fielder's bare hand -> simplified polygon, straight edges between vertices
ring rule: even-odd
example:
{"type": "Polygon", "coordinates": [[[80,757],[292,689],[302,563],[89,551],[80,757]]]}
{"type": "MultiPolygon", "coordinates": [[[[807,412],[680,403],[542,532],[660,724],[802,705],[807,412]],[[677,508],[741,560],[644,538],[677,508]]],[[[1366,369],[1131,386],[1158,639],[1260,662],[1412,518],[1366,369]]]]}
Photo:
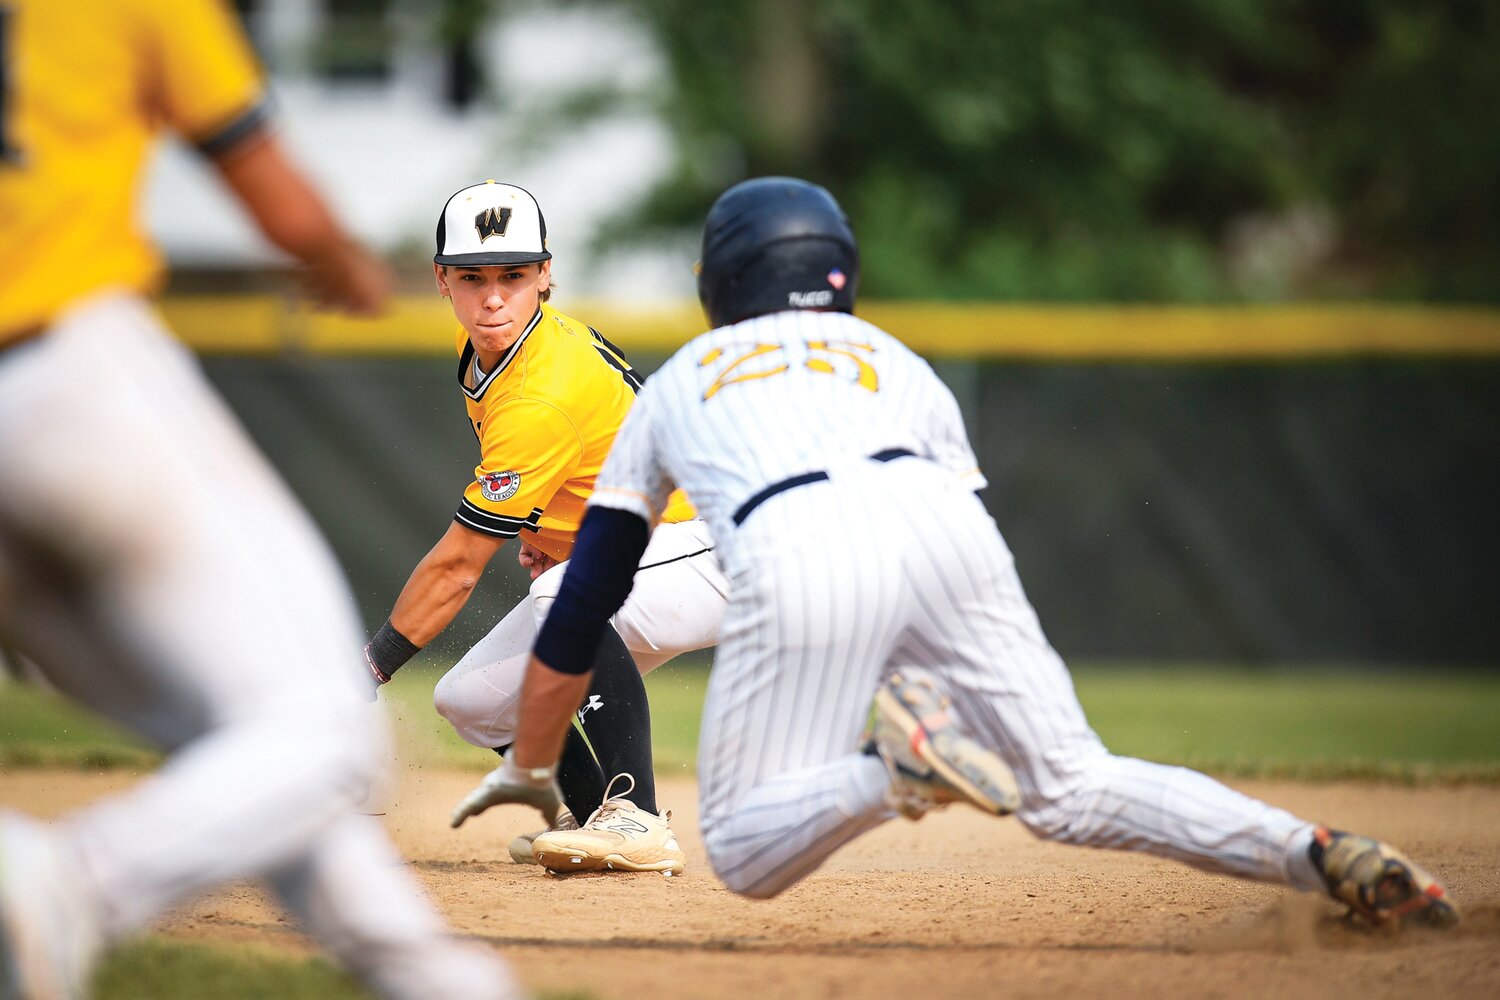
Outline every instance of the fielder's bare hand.
{"type": "Polygon", "coordinates": [[[528,570],[530,575],[530,579],[534,581],[544,572],[557,564],[557,560],[544,553],[526,541],[522,539],[518,559],[519,565],[528,570]]]}
{"type": "Polygon", "coordinates": [[[539,810],[550,827],[555,821],[562,807],[561,795],[555,779],[555,767],[530,769],[517,767],[508,760],[491,772],[455,808],[451,817],[451,827],[458,828],[466,819],[477,815],[496,805],[507,804],[531,805],[539,810]]]}

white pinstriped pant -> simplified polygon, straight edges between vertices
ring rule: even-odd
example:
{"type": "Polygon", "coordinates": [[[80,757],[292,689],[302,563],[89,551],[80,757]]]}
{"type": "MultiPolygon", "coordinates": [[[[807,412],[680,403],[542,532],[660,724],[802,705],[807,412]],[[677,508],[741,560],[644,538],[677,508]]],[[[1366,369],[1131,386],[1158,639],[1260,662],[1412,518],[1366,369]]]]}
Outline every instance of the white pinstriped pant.
{"type": "MultiPolygon", "coordinates": [[[[79,305],[43,336],[0,353],[0,631],[14,640],[58,689],[172,753],[163,769],[124,794],[106,799],[41,828],[76,876],[54,890],[81,898],[107,941],[135,930],[169,907],[227,880],[262,875],[323,942],[383,997],[512,997],[510,982],[500,962],[446,938],[443,924],[376,821],[355,811],[386,761],[382,718],[362,697],[361,631],[340,570],[311,523],[213,392],[186,351],[171,340],[149,308],[136,297],[114,294],[79,305]]],[[[0,825],[26,825],[24,818],[0,814],[0,825]]]]}
{"type": "Polygon", "coordinates": [[[1017,817],[1039,837],[1079,845],[1145,851],[1218,872],[1314,889],[1320,885],[1306,856],[1310,824],[1190,770],[1110,755],[1086,722],[1065,666],[1045,638],[1017,577],[1010,552],[979,500],[946,472],[923,460],[908,457],[884,464],[860,459],[830,471],[830,479],[774,495],[720,542],[719,553],[732,588],[705,707],[699,753],[700,813],[711,864],[731,890],[753,896],[773,896],[813,871],[839,846],[894,815],[884,803],[889,779],[881,762],[858,751],[872,696],[892,669],[927,671],[952,698],[955,714],[981,743],[998,750],[1016,774],[1023,800],[1017,817]]]}

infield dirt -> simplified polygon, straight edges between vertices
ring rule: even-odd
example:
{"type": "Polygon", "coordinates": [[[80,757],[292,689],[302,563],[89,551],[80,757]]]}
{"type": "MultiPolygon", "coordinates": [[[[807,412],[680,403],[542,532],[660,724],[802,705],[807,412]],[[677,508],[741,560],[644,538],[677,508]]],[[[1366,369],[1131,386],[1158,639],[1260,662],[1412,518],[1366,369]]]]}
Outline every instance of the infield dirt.
{"type": "MultiPolygon", "coordinates": [[[[917,823],[893,822],[848,846],[812,877],[774,901],[752,901],[730,895],[711,874],[696,830],[695,786],[687,780],[664,780],[660,795],[689,856],[687,875],[578,875],[560,879],[509,861],[505,846],[514,834],[537,825],[534,812],[507,806],[452,832],[445,822],[450,808],[477,779],[473,773],[406,769],[383,819],[455,927],[500,949],[533,989],[590,991],[598,997],[664,1000],[750,996],[786,998],[1107,997],[1500,997],[1500,788],[1236,782],[1238,788],[1305,816],[1390,839],[1432,869],[1466,909],[1458,932],[1393,935],[1349,930],[1332,903],[1136,855],[1055,846],[1035,840],[1018,824],[956,807],[917,823]]],[[[228,942],[252,941],[301,953],[310,947],[257,887],[237,885],[184,908],[162,923],[166,934],[228,942]]],[[[53,815],[131,784],[129,774],[43,770],[0,774],[0,803],[53,815]]]]}

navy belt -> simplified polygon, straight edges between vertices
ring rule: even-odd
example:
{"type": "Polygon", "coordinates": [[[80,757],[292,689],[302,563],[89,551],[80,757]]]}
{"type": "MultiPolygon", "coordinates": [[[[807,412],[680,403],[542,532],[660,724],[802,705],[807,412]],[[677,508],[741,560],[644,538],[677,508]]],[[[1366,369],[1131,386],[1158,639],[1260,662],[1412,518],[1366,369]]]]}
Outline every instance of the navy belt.
{"type": "MultiPolygon", "coordinates": [[[[792,476],[767,486],[752,496],[736,509],[732,516],[733,523],[738,526],[760,505],[777,494],[811,483],[828,480],[830,477],[827,471],[817,470],[792,476]]],[[[872,460],[880,462],[888,462],[897,458],[915,456],[912,451],[902,448],[895,448],[879,451],[868,456],[872,460]]]]}

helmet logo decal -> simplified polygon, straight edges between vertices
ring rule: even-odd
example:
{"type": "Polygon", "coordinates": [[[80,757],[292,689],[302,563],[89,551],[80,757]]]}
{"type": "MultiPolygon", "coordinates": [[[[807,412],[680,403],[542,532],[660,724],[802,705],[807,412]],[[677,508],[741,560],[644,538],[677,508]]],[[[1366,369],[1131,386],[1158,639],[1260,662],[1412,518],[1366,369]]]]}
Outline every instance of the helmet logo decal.
{"type": "Polygon", "coordinates": [[[836,290],[842,290],[847,282],[846,276],[839,268],[834,268],[827,276],[828,283],[836,290]]]}
{"type": "Polygon", "coordinates": [[[521,476],[513,471],[482,474],[477,480],[484,498],[492,502],[498,502],[506,500],[515,495],[519,487],[521,476]]]}
{"type": "Polygon", "coordinates": [[[504,236],[513,212],[510,207],[488,207],[475,217],[475,227],[482,243],[492,236],[504,236]]]}
{"type": "Polygon", "coordinates": [[[788,304],[795,308],[813,308],[826,307],[833,304],[834,292],[826,289],[817,291],[794,291],[788,293],[788,304]]]}

